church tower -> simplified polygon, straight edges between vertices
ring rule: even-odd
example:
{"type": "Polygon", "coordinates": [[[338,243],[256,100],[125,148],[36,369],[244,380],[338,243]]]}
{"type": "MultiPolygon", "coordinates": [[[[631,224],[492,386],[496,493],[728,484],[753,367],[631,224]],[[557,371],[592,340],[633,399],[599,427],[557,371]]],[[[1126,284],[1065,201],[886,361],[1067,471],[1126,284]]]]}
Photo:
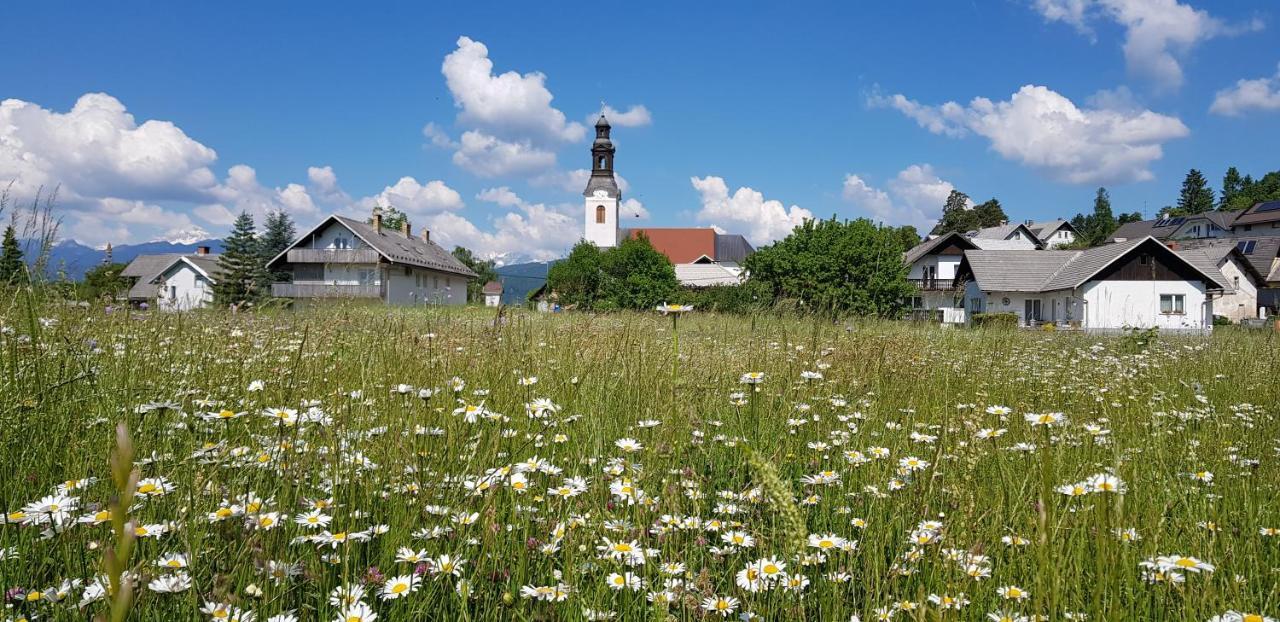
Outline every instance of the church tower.
{"type": "Polygon", "coordinates": [[[610,125],[602,112],[595,125],[596,136],[591,149],[593,162],[590,179],[584,191],[585,203],[584,216],[585,220],[584,239],[601,248],[610,248],[618,245],[620,233],[618,219],[621,200],[621,193],[614,177],[613,164],[615,149],[610,139],[610,125]]]}

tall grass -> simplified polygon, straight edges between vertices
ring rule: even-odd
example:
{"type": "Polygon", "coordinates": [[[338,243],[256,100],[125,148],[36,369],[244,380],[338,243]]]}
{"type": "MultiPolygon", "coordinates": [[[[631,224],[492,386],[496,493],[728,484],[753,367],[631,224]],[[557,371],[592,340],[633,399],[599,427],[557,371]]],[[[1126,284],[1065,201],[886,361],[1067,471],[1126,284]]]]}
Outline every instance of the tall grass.
{"type": "Polygon", "coordinates": [[[0,339],[0,508],[14,513],[61,489],[78,507],[52,522],[17,516],[0,527],[0,573],[9,617],[78,620],[109,613],[112,589],[100,589],[104,556],[121,544],[110,523],[85,522],[129,486],[108,461],[121,423],[128,428],[141,481],[128,520],[169,529],[164,536],[137,535],[123,580],[132,584],[132,620],[293,615],[298,620],[335,620],[347,605],[329,603],[334,588],[365,585],[363,602],[383,620],[552,620],[614,615],[619,619],[722,619],[701,606],[708,597],[734,597],[733,617],[749,611],[763,619],[868,620],[882,608],[896,619],[925,620],[1084,614],[1093,620],[1205,620],[1230,611],[1277,612],[1280,539],[1259,531],[1280,526],[1277,341],[1273,333],[1220,330],[1207,340],[1163,336],[1142,350],[1113,338],[1006,331],[947,331],[906,324],[684,314],[677,325],[656,314],[510,314],[503,323],[484,310],[329,308],[279,314],[163,314],[64,308],[27,296],[6,309],[0,339]],[[802,589],[787,589],[785,580],[742,589],[734,577],[760,558],[776,558],[802,589]],[[293,522],[317,506],[331,518],[330,534],[366,534],[334,543],[295,540],[320,533],[293,522]],[[1115,474],[1125,491],[1068,497],[1056,489],[1098,474],[1115,474]],[[1163,569],[1144,576],[1143,561],[1176,553],[1215,565],[1213,572],[1163,569]],[[607,538],[646,550],[635,566],[601,554],[607,538]],[[326,423],[294,422],[262,414],[277,407],[324,414],[326,423]],[[185,591],[156,592],[152,581],[182,572],[191,580],[185,591]],[[407,597],[382,599],[389,578],[417,577],[407,597]],[[588,479],[585,492],[564,499],[551,493],[570,475],[588,479]],[[537,456],[555,467],[528,472],[519,486],[512,467],[537,456]],[[523,586],[561,587],[564,600],[525,598],[523,586]],[[611,589],[611,574],[635,573],[642,589],[611,589]],[[1033,427],[1027,413],[1064,413],[1064,423],[1033,427]],[[755,539],[750,549],[724,542],[732,530],[755,539]],[[186,569],[156,564],[168,554],[186,554],[186,569]],[[465,560],[455,575],[441,569],[441,555],[465,560]],[[852,542],[827,551],[817,547],[827,534],[852,542]],[[425,553],[425,560],[396,561],[402,547],[425,553]],[[159,476],[173,488],[163,495],[144,483],[159,476]],[[483,404],[472,424],[454,409],[483,404]],[[746,372],[765,373],[756,386],[740,382],[746,372]],[[1031,594],[1026,600],[1007,598],[1007,585],[1031,594]],[[630,438],[643,448],[628,452],[614,441],[630,438]],[[966,562],[990,572],[976,579],[966,573],[966,562]],[[1140,539],[1125,542],[1115,532],[1132,528],[1140,539]],[[244,416],[201,417],[224,410],[244,416]]]}

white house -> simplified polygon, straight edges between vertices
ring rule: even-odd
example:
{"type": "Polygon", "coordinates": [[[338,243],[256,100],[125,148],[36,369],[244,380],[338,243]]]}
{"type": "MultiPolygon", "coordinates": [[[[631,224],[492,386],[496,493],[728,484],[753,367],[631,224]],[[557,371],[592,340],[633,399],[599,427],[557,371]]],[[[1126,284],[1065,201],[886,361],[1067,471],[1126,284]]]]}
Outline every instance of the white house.
{"type": "Polygon", "coordinates": [[[155,301],[158,309],[168,311],[185,311],[203,307],[213,303],[213,287],[222,272],[218,264],[218,255],[208,254],[207,247],[202,247],[196,254],[178,256],[150,280],[150,285],[155,288],[155,301]]]}
{"type": "Polygon", "coordinates": [[[503,291],[503,287],[501,283],[497,281],[489,281],[483,286],[481,291],[484,301],[486,307],[498,307],[501,303],[501,298],[503,291]]]}
{"type": "MultiPolygon", "coordinates": [[[[964,321],[963,288],[957,289],[954,282],[958,267],[965,252],[971,250],[1005,251],[1012,250],[1032,251],[1037,247],[1019,230],[1018,236],[972,237],[966,234],[954,232],[928,239],[904,253],[903,260],[908,267],[908,280],[917,287],[917,293],[909,298],[906,306],[913,311],[941,311],[943,323],[958,323],[964,321]]],[[[1005,232],[1007,236],[1015,232],[1011,229],[1005,232]]]]}
{"type": "Polygon", "coordinates": [[[1062,219],[1057,219],[1052,221],[1040,222],[1029,221],[1025,223],[1038,240],[1043,248],[1050,249],[1074,243],[1078,236],[1078,232],[1070,222],[1062,219]]]}
{"type": "Polygon", "coordinates": [[[463,305],[467,301],[467,282],[477,276],[448,252],[430,240],[429,232],[424,228],[420,237],[413,236],[408,221],[399,230],[382,227],[381,213],[375,212],[371,223],[336,215],[327,217],[268,263],[269,270],[289,272],[291,282],[272,284],[272,295],[300,300],[328,298],[352,298],[377,299],[389,304],[426,304],[463,305]]]}
{"type": "Polygon", "coordinates": [[[957,270],[956,284],[963,284],[965,308],[972,313],[1014,313],[1023,327],[1046,322],[1092,330],[1157,327],[1164,330],[1204,332],[1212,330],[1214,297],[1230,288],[1214,262],[1201,251],[1174,252],[1151,236],[1136,240],[1077,251],[1048,250],[1044,251],[966,251],[957,270]]]}
{"type": "Polygon", "coordinates": [[[1002,240],[1008,242],[1011,248],[1037,249],[1042,247],[1040,240],[1034,232],[1025,224],[1012,224],[1006,223],[998,226],[983,228],[967,232],[968,237],[975,240],[1002,240]]]}
{"type": "Polygon", "coordinates": [[[1214,313],[1236,322],[1259,317],[1259,291],[1267,287],[1267,272],[1261,272],[1258,268],[1269,269],[1273,257],[1266,257],[1267,252],[1273,256],[1280,245],[1280,238],[1230,238],[1193,242],[1169,242],[1176,248],[1182,248],[1181,252],[1203,252],[1218,268],[1230,288],[1215,300],[1214,313]]]}
{"type": "Polygon", "coordinates": [[[192,254],[176,253],[141,255],[134,258],[121,273],[122,277],[133,279],[128,295],[129,302],[136,304],[148,303],[164,310],[186,310],[204,306],[212,301],[212,288],[221,272],[218,263],[218,255],[211,254],[209,246],[200,246],[192,254]]]}

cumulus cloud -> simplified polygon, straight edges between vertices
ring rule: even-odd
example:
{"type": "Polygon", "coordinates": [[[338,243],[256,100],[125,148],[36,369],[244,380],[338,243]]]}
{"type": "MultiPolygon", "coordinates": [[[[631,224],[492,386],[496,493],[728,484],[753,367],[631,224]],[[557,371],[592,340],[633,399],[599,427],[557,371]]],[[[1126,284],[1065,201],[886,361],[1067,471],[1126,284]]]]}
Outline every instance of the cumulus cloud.
{"type": "Polygon", "coordinates": [[[730,195],[725,179],[715,176],[707,176],[702,178],[692,177],[691,182],[695,190],[699,193],[702,206],[697,215],[698,219],[729,230],[739,230],[744,226],[747,232],[745,236],[754,244],[763,245],[784,237],[805,220],[813,218],[811,211],[793,205],[788,208],[779,200],[765,200],[761,192],[748,187],[740,187],[730,195]]]}
{"type": "Polygon", "coordinates": [[[1125,28],[1124,54],[1129,71],[1152,78],[1160,85],[1173,88],[1181,86],[1184,80],[1180,58],[1185,57],[1197,44],[1215,37],[1259,30],[1264,26],[1257,18],[1242,24],[1228,24],[1204,11],[1175,0],[1034,0],[1033,6],[1047,21],[1068,23],[1092,39],[1097,38],[1090,23],[1100,20],[1109,20],[1125,28]]]}
{"type": "Polygon", "coordinates": [[[1238,116],[1250,111],[1280,111],[1280,66],[1274,76],[1254,79],[1239,79],[1233,87],[1218,91],[1210,107],[1211,113],[1228,116],[1238,116]]]}
{"type": "Polygon", "coordinates": [[[649,212],[639,200],[632,198],[628,198],[621,203],[619,207],[619,219],[626,219],[647,220],[650,216],[649,212]]]}
{"type": "Polygon", "coordinates": [[[331,166],[316,167],[312,166],[307,169],[309,184],[309,189],[313,197],[321,203],[327,205],[340,205],[350,202],[350,197],[339,185],[336,174],[331,166]]]}
{"type": "MultiPolygon", "coordinates": [[[[226,226],[238,211],[247,210],[259,217],[267,211],[284,209],[303,219],[318,212],[308,189],[298,183],[270,189],[259,184],[253,169],[243,164],[230,167],[226,179],[219,181],[211,168],[218,156],[213,149],[190,137],[172,122],[150,119],[139,124],[121,101],[105,93],[89,93],[80,97],[68,112],[59,112],[17,99],[0,101],[0,179],[14,181],[14,193],[32,195],[40,186],[59,187],[60,205],[68,210],[66,233],[83,242],[93,244],[133,242],[192,229],[191,214],[211,225],[226,226]]],[[[317,169],[311,181],[325,183],[325,169],[317,169]]]]}
{"type": "Polygon", "coordinates": [[[528,141],[509,142],[473,129],[464,133],[459,147],[452,157],[454,164],[480,177],[492,177],[532,173],[550,168],[555,165],[555,156],[554,152],[537,147],[528,141]]]}
{"type": "Polygon", "coordinates": [[[581,237],[580,215],[569,205],[554,207],[539,203],[528,203],[505,186],[483,190],[477,195],[477,199],[511,209],[491,219],[491,230],[486,232],[459,213],[448,212],[432,215],[427,222],[434,239],[447,248],[454,246],[464,246],[486,258],[526,258],[539,261],[544,261],[562,257],[567,249],[581,237]]]}
{"type": "Polygon", "coordinates": [[[462,209],[465,205],[459,193],[440,180],[433,180],[423,184],[410,175],[400,178],[394,185],[386,186],[383,191],[375,195],[363,198],[356,204],[363,210],[370,211],[375,207],[393,207],[410,215],[422,215],[445,211],[462,209]]]}
{"type": "MultiPolygon", "coordinates": [[[[605,105],[602,111],[612,127],[636,127],[650,125],[652,121],[651,114],[644,105],[633,105],[624,112],[605,105]]],[[[599,112],[588,116],[586,121],[587,125],[595,125],[599,112]]]]}
{"type": "MultiPolygon", "coordinates": [[[[966,105],[950,102],[935,106],[922,104],[899,94],[888,96],[874,94],[867,100],[870,105],[896,109],[933,133],[954,137],[976,134],[990,141],[991,148],[1005,158],[1039,170],[1054,179],[1070,183],[1103,183],[1151,180],[1150,164],[1163,156],[1163,143],[1189,135],[1189,129],[1177,118],[1142,109],[1090,107],[1079,108],[1069,99],[1043,86],[1025,85],[1007,101],[996,102],[980,96],[966,105]]],[[[1094,107],[1107,99],[1101,98],[1094,101],[1094,107]]]]}
{"type": "MultiPolygon", "coordinates": [[[[530,183],[535,186],[557,188],[572,193],[582,193],[589,180],[591,171],[587,169],[574,169],[572,170],[556,170],[541,174],[530,179],[530,183]]],[[[615,171],[614,178],[624,196],[630,191],[629,183],[624,176],[615,171]]]]}
{"type": "Polygon", "coordinates": [[[859,175],[849,174],[845,177],[842,193],[843,198],[873,219],[889,225],[912,225],[922,232],[930,229],[940,216],[945,201],[955,187],[950,183],[939,178],[929,164],[914,164],[902,170],[889,182],[887,191],[872,186],[859,175]]]}
{"type": "Polygon", "coordinates": [[[457,49],[446,56],[442,65],[442,72],[459,111],[459,121],[472,127],[487,128],[490,132],[505,136],[526,136],[533,134],[554,141],[581,141],[585,135],[585,126],[575,122],[567,122],[565,114],[551,105],[553,97],[545,85],[546,76],[540,72],[520,73],[513,71],[495,75],[488,48],[482,43],[464,36],[457,39],[457,49]]]}

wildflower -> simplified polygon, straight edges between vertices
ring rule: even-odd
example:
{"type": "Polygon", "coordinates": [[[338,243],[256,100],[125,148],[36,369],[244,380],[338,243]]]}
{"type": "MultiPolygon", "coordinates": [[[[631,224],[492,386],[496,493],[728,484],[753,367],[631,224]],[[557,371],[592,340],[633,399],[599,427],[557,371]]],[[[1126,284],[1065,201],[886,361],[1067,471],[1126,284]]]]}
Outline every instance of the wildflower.
{"type": "Polygon", "coordinates": [[[1208,622],[1277,622],[1276,618],[1269,617],[1258,614],[1233,611],[1229,611],[1209,618],[1208,622]]]}
{"type": "Polygon", "coordinates": [[[1034,427],[1041,427],[1039,426],[1051,427],[1065,423],[1066,419],[1064,413],[1053,413],[1037,414],[1029,413],[1024,415],[1025,420],[1034,427]]]}
{"type": "Polygon", "coordinates": [[[171,492],[175,489],[173,484],[163,477],[152,477],[140,480],[136,488],[136,493],[145,496],[162,496],[171,492]]]}
{"type": "Polygon", "coordinates": [[[705,599],[701,602],[701,606],[705,611],[718,614],[725,618],[734,613],[739,605],[739,600],[735,598],[727,596],[712,596],[705,599]]]}
{"type": "Polygon", "coordinates": [[[1010,585],[1001,587],[996,591],[999,595],[1007,600],[1024,601],[1030,598],[1030,593],[1017,586],[1010,585]]]}
{"type": "Polygon", "coordinates": [[[382,599],[387,600],[397,599],[407,595],[417,590],[420,584],[419,578],[415,575],[410,574],[397,576],[387,580],[383,587],[381,595],[382,599]]]}
{"type": "Polygon", "coordinates": [[[606,579],[606,583],[611,589],[618,590],[629,589],[633,591],[637,591],[641,589],[642,583],[640,577],[630,572],[622,574],[616,572],[610,574],[606,579]]]}
{"type": "Polygon", "coordinates": [[[448,575],[461,576],[462,566],[466,563],[466,559],[455,559],[447,554],[443,554],[432,562],[432,567],[436,576],[448,575]]]}
{"type": "Polygon", "coordinates": [[[844,543],[845,539],[834,534],[810,534],[808,537],[808,546],[823,551],[827,551],[841,547],[844,543]]]}
{"type": "Polygon", "coordinates": [[[623,438],[615,441],[615,446],[627,453],[632,453],[643,449],[642,445],[634,439],[628,438],[623,438]]]}
{"type": "Polygon", "coordinates": [[[1012,409],[1006,406],[998,405],[993,405],[987,407],[984,411],[988,414],[1000,416],[1005,416],[1012,413],[1012,409]]]}
{"type": "Polygon", "coordinates": [[[765,374],[764,372],[749,372],[742,374],[740,379],[740,383],[745,384],[759,384],[764,380],[765,374]]]}
{"type": "Polygon", "coordinates": [[[192,583],[189,575],[185,572],[178,572],[174,574],[155,578],[148,585],[148,589],[154,592],[161,593],[175,593],[185,591],[191,587],[192,583]]]}
{"type": "Polygon", "coordinates": [[[728,531],[721,534],[721,538],[725,543],[738,548],[750,548],[754,546],[755,542],[754,538],[746,532],[740,531],[728,531]]]}
{"type": "Polygon", "coordinates": [[[319,509],[314,509],[305,514],[299,515],[294,518],[295,523],[306,528],[315,529],[326,527],[331,521],[332,517],[325,514],[319,509]]]}
{"type": "Polygon", "coordinates": [[[930,464],[929,462],[913,456],[907,456],[899,460],[899,466],[903,471],[910,472],[918,471],[928,468],[930,464]]]}
{"type": "Polygon", "coordinates": [[[1099,473],[1089,478],[1086,483],[1092,491],[1106,493],[1113,493],[1122,494],[1126,491],[1124,482],[1114,475],[1105,473],[1099,473]]]}
{"type": "Polygon", "coordinates": [[[1167,571],[1189,571],[1194,573],[1198,573],[1202,571],[1210,573],[1216,569],[1213,565],[1193,557],[1180,555],[1173,555],[1159,556],[1155,558],[1156,565],[1160,570],[1167,571]]]}
{"type": "Polygon", "coordinates": [[[158,567],[172,569],[181,569],[188,567],[188,560],[186,555],[182,554],[168,554],[163,556],[154,563],[158,567]]]}
{"type": "Polygon", "coordinates": [[[374,622],[378,616],[370,606],[363,602],[357,602],[342,610],[335,622],[374,622]]]}

